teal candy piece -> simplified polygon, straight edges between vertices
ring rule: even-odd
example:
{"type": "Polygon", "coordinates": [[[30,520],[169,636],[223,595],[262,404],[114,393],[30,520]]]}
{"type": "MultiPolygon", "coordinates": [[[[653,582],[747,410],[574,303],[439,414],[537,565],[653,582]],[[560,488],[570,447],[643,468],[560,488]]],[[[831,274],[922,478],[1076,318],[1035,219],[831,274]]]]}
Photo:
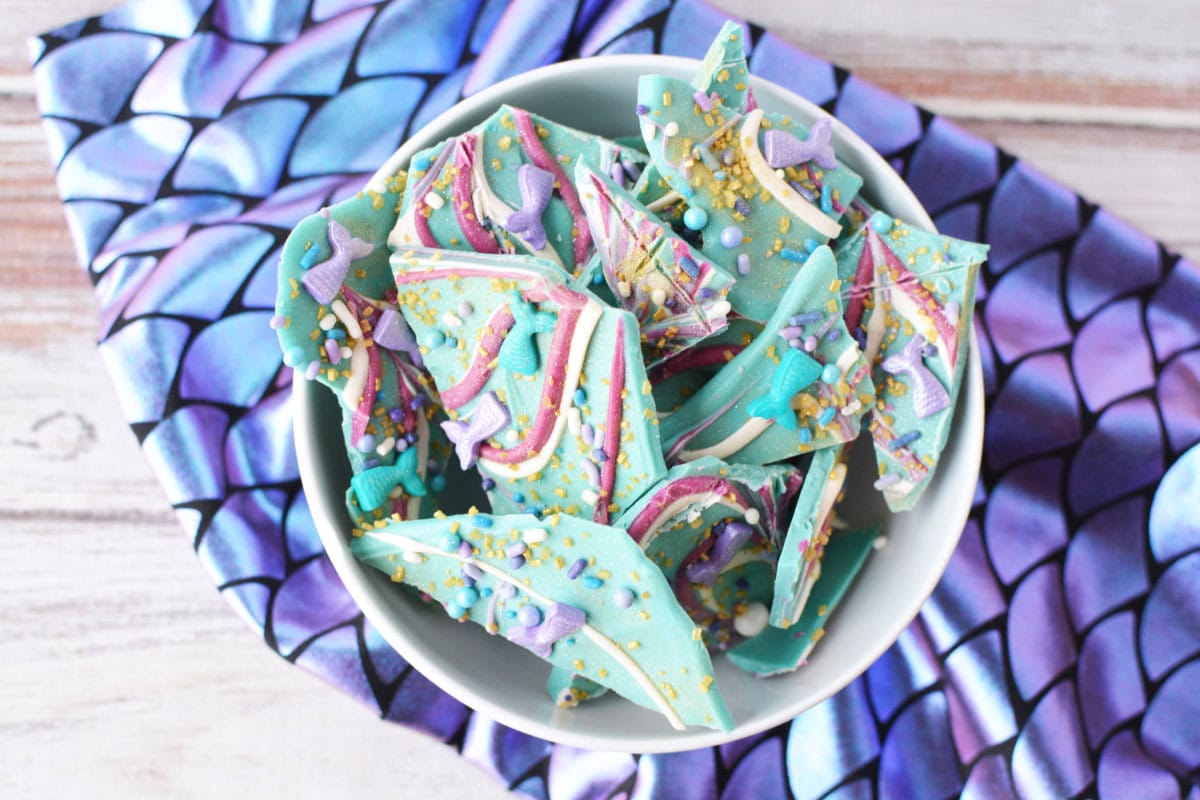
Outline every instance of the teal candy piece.
{"type": "MultiPolygon", "coordinates": [[[[810,161],[784,169],[782,178],[767,164],[759,143],[765,130],[785,131],[804,139],[808,130],[784,116],[757,109],[744,113],[715,99],[707,113],[693,100],[694,87],[676,79],[649,74],[639,81],[638,104],[646,110],[641,119],[642,130],[653,165],[672,187],[686,198],[691,210],[703,210],[707,218],[702,230],[704,254],[739,278],[729,296],[734,312],[764,322],[807,256],[809,242],[824,243],[841,233],[840,219],[862,185],[861,178],[843,165],[827,171],[810,161]],[[740,229],[744,237],[739,245],[730,248],[720,242],[720,233],[730,226],[740,229]],[[828,213],[824,212],[819,198],[828,191],[828,213]],[[744,269],[738,270],[738,259],[744,256],[744,269]]],[[[648,177],[643,190],[655,183],[648,177]]]]}
{"type": "Polygon", "coordinates": [[[585,701],[596,698],[607,692],[607,688],[583,676],[579,675],[568,669],[553,667],[547,682],[547,692],[550,698],[561,708],[572,708],[585,701]]]}
{"type": "Polygon", "coordinates": [[[880,478],[878,485],[892,511],[908,510],[916,504],[934,474],[949,433],[965,367],[978,271],[986,257],[988,246],[925,232],[877,212],[857,235],[843,244],[836,259],[849,296],[845,313],[848,328],[865,341],[881,406],[873,406],[869,426],[872,435],[880,478]]]}
{"type": "Polygon", "coordinates": [[[822,375],[823,369],[821,364],[798,348],[789,347],[772,374],[770,388],[767,394],[751,401],[746,410],[748,415],[771,420],[790,431],[796,430],[798,425],[795,414],[791,407],[791,400],[794,395],[810,386],[822,375]]]}
{"type": "Polygon", "coordinates": [[[640,171],[646,163],[646,154],[595,135],[576,130],[506,104],[470,131],[418,153],[413,160],[412,184],[389,242],[393,248],[420,246],[487,253],[532,254],[558,265],[567,276],[578,276],[592,255],[591,238],[573,181],[573,169],[581,163],[607,176],[618,163],[640,171]],[[519,169],[527,163],[554,175],[554,190],[540,218],[548,240],[540,248],[521,230],[509,230],[509,219],[524,207],[525,199],[518,178],[519,169]]]}
{"type": "Polygon", "coordinates": [[[796,623],[787,630],[769,626],[757,635],[728,651],[729,660],[743,670],[762,677],[793,671],[804,664],[824,632],[829,618],[862,568],[879,535],[878,525],[863,529],[834,533],[826,547],[819,579],[814,586],[808,603],[796,623]]]}
{"type": "MultiPolygon", "coordinates": [[[[332,391],[341,405],[343,437],[352,472],[361,473],[372,465],[391,467],[411,434],[416,458],[416,475],[422,486],[445,464],[451,448],[437,422],[430,379],[405,352],[388,350],[374,342],[371,332],[386,310],[396,308],[396,296],[386,240],[396,221],[406,180],[405,172],[375,178],[362,194],[302,219],[286,241],[280,259],[276,307],[279,345],[298,369],[332,391]],[[332,227],[347,254],[369,252],[366,256],[351,258],[335,296],[328,305],[320,303],[306,290],[304,276],[335,258],[329,235],[332,227]],[[376,442],[366,453],[356,446],[368,435],[376,442]]],[[[398,498],[392,507],[366,511],[350,494],[347,507],[359,527],[394,512],[408,517],[431,513],[436,508],[439,492],[432,492],[398,498]]]]}
{"type": "Polygon", "coordinates": [[[749,603],[769,604],[773,593],[774,567],[793,498],[801,490],[802,472],[791,465],[756,466],[726,463],[711,456],[672,468],[665,477],[624,513],[617,522],[659,568],[673,587],[678,600],[703,632],[709,647],[726,649],[735,638],[733,619],[749,603]],[[731,537],[734,524],[743,528],[731,537]]]}
{"type": "Polygon", "coordinates": [[[543,655],[555,667],[572,671],[646,707],[661,711],[674,726],[701,725],[728,731],[733,724],[713,677],[711,662],[697,629],[675,599],[668,582],[625,531],[561,514],[542,519],[531,516],[470,514],[385,524],[351,541],[352,552],[366,563],[434,597],[454,616],[467,619],[543,655]],[[460,605],[464,566],[471,567],[481,599],[467,606],[460,605]],[[625,608],[612,599],[617,584],[634,590],[634,601],[625,608]],[[516,568],[505,551],[521,542],[527,546],[524,560],[516,568]],[[528,604],[537,609],[537,625],[523,623],[520,609],[528,604]],[[581,558],[587,563],[582,575],[570,576],[570,566],[581,558]]]}
{"type": "Polygon", "coordinates": [[[400,486],[409,497],[424,497],[428,492],[417,472],[417,450],[411,447],[402,452],[393,465],[374,467],[354,475],[351,481],[351,488],[355,494],[359,507],[367,511],[374,511],[384,505],[393,489],[400,486]]]}
{"type": "Polygon", "coordinates": [[[735,280],[723,269],[715,265],[675,234],[629,193],[608,178],[580,164],[575,173],[577,187],[601,265],[601,276],[621,307],[633,313],[638,320],[643,359],[651,368],[725,328],[730,307],[726,297],[735,280]]]}
{"type": "Polygon", "coordinates": [[[684,402],[679,409],[662,420],[661,433],[668,463],[712,455],[736,463],[764,464],[853,440],[859,431],[859,419],[872,405],[874,394],[867,362],[844,325],[832,252],[826,247],[819,247],[778,300],[776,310],[757,337],[684,402]],[[794,431],[750,412],[753,402],[769,395],[776,369],[790,348],[803,347],[810,337],[814,348],[808,355],[822,366],[835,365],[841,377],[834,382],[816,381],[790,399],[798,421],[794,431]]]}
{"type": "Polygon", "coordinates": [[[815,454],[807,472],[780,553],[776,571],[773,598],[769,620],[772,626],[786,629],[795,624],[805,607],[810,593],[822,570],[822,555],[829,536],[833,508],[845,483],[847,448],[838,447],[821,450],[815,454]]]}
{"type": "Polygon", "coordinates": [[[533,304],[525,301],[518,291],[509,296],[509,308],[514,320],[513,326],[501,345],[498,357],[500,366],[520,375],[534,375],[537,371],[539,363],[536,334],[552,332],[557,321],[554,314],[544,311],[536,311],[533,304]]]}
{"type": "Polygon", "coordinates": [[[435,332],[445,343],[420,351],[438,389],[440,401],[452,419],[470,420],[480,398],[491,392],[507,409],[509,422],[480,445],[477,469],[495,483],[488,496],[497,513],[561,511],[607,524],[665,473],[650,386],[640,352],[636,322],[631,314],[606,306],[588,292],[568,288],[565,275],[553,264],[531,257],[416,249],[398,250],[392,261],[404,316],[421,342],[435,332]],[[502,355],[513,338],[535,354],[512,369],[502,355]],[[529,362],[539,365],[535,374],[525,374],[529,362]]]}

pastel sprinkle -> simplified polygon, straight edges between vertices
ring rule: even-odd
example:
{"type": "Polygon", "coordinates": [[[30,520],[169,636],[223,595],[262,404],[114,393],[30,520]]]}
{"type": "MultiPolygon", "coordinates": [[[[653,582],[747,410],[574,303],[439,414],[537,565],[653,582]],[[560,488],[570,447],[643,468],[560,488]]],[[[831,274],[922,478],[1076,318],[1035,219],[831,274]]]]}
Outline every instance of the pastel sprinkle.
{"type": "Polygon", "coordinates": [[[493,525],[493,519],[489,516],[481,514],[473,514],[471,517],[471,524],[477,527],[486,528],[491,528],[493,525]]]}
{"type": "Polygon", "coordinates": [[[376,441],[373,435],[368,433],[360,437],[355,444],[356,449],[364,453],[368,452],[374,449],[376,445],[376,441]]]}
{"type": "Polygon", "coordinates": [[[812,441],[812,434],[810,429],[806,427],[802,427],[797,431],[797,436],[800,443],[804,445],[809,445],[812,441]]]}
{"type": "Polygon", "coordinates": [[[436,330],[429,330],[422,335],[421,344],[431,349],[439,347],[446,341],[445,335],[436,330]]]}
{"type": "Polygon", "coordinates": [[[542,615],[539,609],[535,606],[531,604],[525,604],[517,612],[517,619],[519,623],[527,627],[533,627],[539,625],[542,619],[542,615]]]}
{"type": "Polygon", "coordinates": [[[587,400],[587,394],[585,390],[581,388],[577,388],[573,396],[574,403],[578,406],[583,406],[587,400]]]}
{"type": "Polygon", "coordinates": [[[524,556],[518,556],[509,558],[508,563],[511,568],[515,570],[521,569],[526,563],[524,556]]]}
{"type": "Polygon", "coordinates": [[[319,252],[319,248],[315,246],[312,246],[305,251],[300,260],[301,267],[306,270],[311,268],[318,259],[319,252]]]}
{"type": "Polygon", "coordinates": [[[810,254],[816,250],[820,246],[820,242],[813,238],[806,238],[804,242],[805,250],[809,252],[810,254]]]}
{"type": "Polygon", "coordinates": [[[545,541],[548,535],[546,530],[542,528],[535,528],[527,530],[523,534],[523,539],[526,543],[531,545],[540,543],[545,541]]]}
{"type": "Polygon", "coordinates": [[[831,363],[825,365],[821,373],[821,380],[825,383],[832,384],[839,380],[841,376],[841,371],[836,364],[831,363]]]}
{"type": "Polygon", "coordinates": [[[734,206],[735,210],[744,217],[749,217],[751,213],[751,208],[748,202],[743,197],[738,197],[735,199],[734,206]]]}
{"type": "Polygon", "coordinates": [[[627,608],[631,606],[635,598],[634,593],[625,586],[616,590],[613,595],[613,601],[618,607],[627,608]]]}
{"type": "Polygon", "coordinates": [[[461,538],[457,534],[451,533],[446,533],[441,540],[441,547],[443,551],[450,553],[456,551],[462,542],[461,538]]]}
{"type": "Polygon", "coordinates": [[[708,220],[707,212],[703,209],[696,207],[691,207],[684,213],[684,224],[688,229],[696,231],[703,229],[708,220]]]}
{"type": "Polygon", "coordinates": [[[722,229],[719,238],[722,245],[728,249],[733,249],[738,247],[744,242],[744,235],[739,227],[731,225],[722,229]]]}
{"type": "Polygon", "coordinates": [[[756,525],[760,520],[760,512],[754,508],[748,508],[743,515],[745,522],[751,525],[756,525]]]}
{"type": "Polygon", "coordinates": [[[700,269],[694,260],[687,256],[683,256],[680,260],[679,264],[688,276],[694,280],[698,278],[700,273],[700,269]]]}
{"type": "Polygon", "coordinates": [[[895,473],[889,473],[882,476],[872,484],[876,490],[882,490],[899,482],[901,479],[899,475],[895,473]]]}
{"type": "Polygon", "coordinates": [[[889,232],[893,226],[893,220],[890,218],[882,216],[876,216],[872,218],[871,223],[872,228],[877,232],[881,234],[889,232]]]}
{"type": "Polygon", "coordinates": [[[583,424],[580,428],[580,437],[585,444],[589,446],[593,445],[595,440],[595,434],[594,429],[591,424],[583,424]]]}
{"type": "Polygon", "coordinates": [[[823,427],[829,425],[834,419],[837,413],[837,409],[833,407],[826,407],[820,414],[817,419],[818,424],[823,427]]]}
{"type": "Polygon", "coordinates": [[[779,255],[786,260],[794,262],[803,263],[807,260],[808,254],[794,249],[785,247],[779,251],[779,255]]]}
{"type": "Polygon", "coordinates": [[[821,187],[820,203],[820,207],[823,213],[828,214],[832,212],[832,203],[831,190],[830,185],[826,184],[821,187]]]}
{"type": "Polygon", "coordinates": [[[888,445],[889,450],[894,451],[906,447],[917,440],[921,438],[921,433],[918,429],[906,433],[891,441],[888,445]]]}
{"type": "Polygon", "coordinates": [[[479,599],[479,594],[477,590],[471,587],[463,587],[456,592],[455,597],[455,602],[460,606],[464,608],[469,608],[475,604],[479,599]]]}
{"type": "Polygon", "coordinates": [[[519,541],[505,546],[505,555],[511,558],[522,556],[527,552],[528,548],[527,544],[523,541],[519,541]]]}
{"type": "Polygon", "coordinates": [[[583,585],[589,589],[598,589],[602,587],[604,583],[603,579],[592,575],[584,576],[583,585]]]}
{"type": "Polygon", "coordinates": [[[576,579],[580,576],[587,565],[587,560],[580,558],[573,562],[568,569],[567,573],[567,577],[572,580],[576,579]]]}

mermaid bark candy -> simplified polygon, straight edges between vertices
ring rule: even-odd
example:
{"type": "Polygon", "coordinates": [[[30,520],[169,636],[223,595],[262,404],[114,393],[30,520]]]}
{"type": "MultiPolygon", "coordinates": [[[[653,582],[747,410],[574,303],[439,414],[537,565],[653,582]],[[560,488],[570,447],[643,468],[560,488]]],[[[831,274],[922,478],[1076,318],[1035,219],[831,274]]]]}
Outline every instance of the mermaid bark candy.
{"type": "Polygon", "coordinates": [[[735,463],[764,464],[850,441],[858,435],[860,418],[875,401],[869,366],[844,325],[833,256],[826,246],[814,251],[803,271],[795,276],[760,335],[685,401],[677,411],[663,419],[660,429],[668,463],[693,460],[709,454],[735,463]],[[816,379],[806,384],[803,380],[815,374],[816,379]]]}
{"type": "Polygon", "coordinates": [[[791,500],[801,488],[802,473],[791,465],[752,466],[726,463],[714,458],[705,458],[674,468],[618,519],[617,526],[625,529],[672,584],[676,596],[696,624],[702,628],[707,645],[724,650],[735,638],[735,618],[753,604],[769,604],[772,598],[774,567],[791,500]]]}
{"type": "Polygon", "coordinates": [[[464,468],[476,465],[485,477],[493,509],[503,513],[522,511],[552,513],[557,510],[606,524],[665,474],[649,383],[641,359],[636,322],[629,313],[607,307],[587,293],[569,289],[559,268],[533,257],[492,255],[406,248],[393,255],[392,264],[404,314],[419,340],[425,365],[430,370],[451,421],[445,425],[464,468]]]}
{"type": "Polygon", "coordinates": [[[604,279],[622,308],[634,313],[638,321],[644,362],[651,367],[679,353],[725,328],[730,305],[725,299],[734,280],[724,269],[717,267],[668,230],[659,220],[621,187],[581,163],[575,169],[576,184],[598,254],[604,279]]]}
{"type": "Polygon", "coordinates": [[[833,509],[843,489],[847,472],[846,465],[849,448],[838,447],[821,450],[815,454],[807,472],[779,554],[769,621],[772,626],[785,629],[794,625],[808,603],[809,595],[822,572],[822,556],[830,535],[833,509]]]}
{"type": "Polygon", "coordinates": [[[845,314],[848,327],[861,342],[873,365],[878,398],[868,426],[873,437],[880,478],[876,483],[892,511],[912,509],[932,478],[951,427],[956,401],[963,377],[978,268],[986,258],[987,246],[920,231],[878,212],[857,236],[845,243],[838,252],[839,269],[851,290],[845,314]]]}
{"type": "MultiPolygon", "coordinates": [[[[765,322],[779,298],[812,250],[842,232],[838,221],[859,190],[862,178],[834,160],[831,148],[809,148],[809,131],[785,117],[756,109],[743,113],[712,98],[708,111],[695,101],[690,83],[651,74],[640,79],[637,109],[653,165],[690,205],[684,221],[703,235],[702,252],[739,278],[729,295],[735,312],[765,322]],[[769,134],[767,141],[775,166],[769,165],[759,142],[769,134]],[[790,149],[798,152],[793,158],[786,158],[790,149]]],[[[829,123],[822,122],[812,130],[814,140],[829,123]]]]}
{"type": "Polygon", "coordinates": [[[804,664],[818,641],[822,638],[828,619],[862,568],[870,552],[879,540],[879,526],[834,533],[825,549],[820,578],[815,584],[803,612],[789,629],[767,626],[762,632],[728,651],[729,660],[743,670],[762,677],[793,671],[804,664]]]}
{"type": "Polygon", "coordinates": [[[732,722],[713,677],[711,662],[699,632],[676,601],[665,578],[624,531],[563,515],[548,516],[468,514],[399,523],[384,522],[351,541],[352,552],[361,560],[439,600],[453,619],[468,619],[548,660],[554,666],[575,672],[639,704],[662,712],[673,726],[702,725],[723,730],[732,729],[732,722]]]}
{"type": "Polygon", "coordinates": [[[358,526],[392,513],[408,518],[431,512],[441,484],[440,468],[449,452],[448,442],[437,425],[434,387],[420,367],[408,330],[396,310],[396,293],[384,241],[395,222],[406,177],[403,172],[378,180],[380,191],[371,190],[303,219],[286,242],[281,256],[275,327],[287,363],[330,389],[338,398],[343,411],[343,434],[352,471],[357,475],[380,469],[366,478],[374,487],[372,503],[361,504],[351,495],[348,507],[358,526]]]}
{"type": "Polygon", "coordinates": [[[567,275],[578,276],[592,255],[592,241],[572,178],[576,163],[632,183],[646,162],[646,155],[603,138],[571,129],[507,104],[474,129],[416,154],[410,164],[410,187],[388,244],[394,248],[419,246],[486,253],[532,254],[559,265],[567,275]]]}
{"type": "Polygon", "coordinates": [[[669,361],[658,365],[648,371],[656,407],[660,421],[676,411],[731,360],[751,343],[764,330],[761,324],[742,318],[731,318],[725,330],[698,343],[669,361]]]}

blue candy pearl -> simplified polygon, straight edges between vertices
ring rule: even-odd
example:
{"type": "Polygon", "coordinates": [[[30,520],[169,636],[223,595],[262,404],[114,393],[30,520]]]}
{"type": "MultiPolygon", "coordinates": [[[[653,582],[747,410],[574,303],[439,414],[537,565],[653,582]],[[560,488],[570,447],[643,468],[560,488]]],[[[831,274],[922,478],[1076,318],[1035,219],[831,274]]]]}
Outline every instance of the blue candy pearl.
{"type": "Polygon", "coordinates": [[[720,234],[720,241],[723,246],[728,249],[733,249],[740,246],[743,242],[744,238],[743,233],[737,226],[730,225],[725,227],[720,234]]]}
{"type": "Polygon", "coordinates": [[[456,603],[452,602],[447,604],[446,611],[449,616],[454,619],[459,619],[466,613],[466,609],[456,603]]]}
{"type": "Polygon", "coordinates": [[[468,587],[463,587],[457,591],[455,598],[455,602],[460,606],[464,608],[469,608],[475,604],[479,599],[479,593],[474,588],[468,587]]]}
{"type": "Polygon", "coordinates": [[[686,227],[696,231],[701,230],[706,224],[708,220],[708,215],[703,209],[696,207],[691,207],[685,212],[683,220],[686,227]]]}
{"type": "Polygon", "coordinates": [[[429,348],[436,348],[442,345],[445,341],[445,336],[440,331],[434,330],[430,330],[423,334],[421,338],[421,343],[429,348]]]}
{"type": "Polygon", "coordinates": [[[376,445],[376,441],[373,435],[368,433],[359,438],[356,443],[356,447],[360,452],[367,453],[374,449],[376,445]]]}
{"type": "Polygon", "coordinates": [[[834,364],[827,364],[823,369],[821,375],[821,380],[827,384],[831,384],[835,382],[841,377],[841,373],[838,367],[834,364]]]}
{"type": "Polygon", "coordinates": [[[444,476],[440,474],[431,477],[429,481],[430,487],[434,492],[440,492],[444,490],[446,485],[446,480],[444,476]]]}
{"type": "Polygon", "coordinates": [[[519,609],[517,613],[517,618],[520,623],[525,626],[530,627],[536,626],[541,622],[542,616],[538,608],[530,604],[526,604],[519,609]]]}
{"type": "Polygon", "coordinates": [[[441,547],[446,552],[453,552],[457,550],[462,541],[458,534],[448,533],[441,539],[441,547]]]}
{"type": "Polygon", "coordinates": [[[893,227],[893,223],[892,219],[882,216],[875,216],[871,221],[871,226],[879,233],[887,233],[893,227]]]}

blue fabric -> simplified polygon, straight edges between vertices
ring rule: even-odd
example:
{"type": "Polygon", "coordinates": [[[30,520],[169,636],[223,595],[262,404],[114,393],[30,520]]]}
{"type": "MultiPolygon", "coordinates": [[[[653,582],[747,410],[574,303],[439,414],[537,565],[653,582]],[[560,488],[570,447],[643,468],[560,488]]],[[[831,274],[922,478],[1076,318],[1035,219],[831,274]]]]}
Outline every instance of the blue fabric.
{"type": "Polygon", "coordinates": [[[989,413],[980,493],[955,558],[928,604],[891,649],[845,690],[775,731],[709,750],[639,758],[552,746],[476,716],[405,665],[355,609],[319,547],[297,475],[287,400],[291,381],[268,328],[279,247],[298,219],[356,191],[370,171],[413,129],[466,94],[527,68],[582,54],[656,51],[700,57],[723,16],[694,0],[459,0],[442,2],[337,0],[148,0],[42,35],[33,45],[38,95],[76,248],[96,288],[102,319],[101,349],[132,427],[213,580],[269,647],[392,719],[447,741],[516,790],[534,797],[749,798],[1195,796],[1200,759],[1200,528],[1194,512],[1200,473],[1200,269],[1025,164],[915,106],[751,26],[751,69],[833,110],[897,166],[946,234],[991,244],[976,317],[985,368],[989,413]],[[375,126],[342,126],[350,118],[378,120],[375,126]]]}

